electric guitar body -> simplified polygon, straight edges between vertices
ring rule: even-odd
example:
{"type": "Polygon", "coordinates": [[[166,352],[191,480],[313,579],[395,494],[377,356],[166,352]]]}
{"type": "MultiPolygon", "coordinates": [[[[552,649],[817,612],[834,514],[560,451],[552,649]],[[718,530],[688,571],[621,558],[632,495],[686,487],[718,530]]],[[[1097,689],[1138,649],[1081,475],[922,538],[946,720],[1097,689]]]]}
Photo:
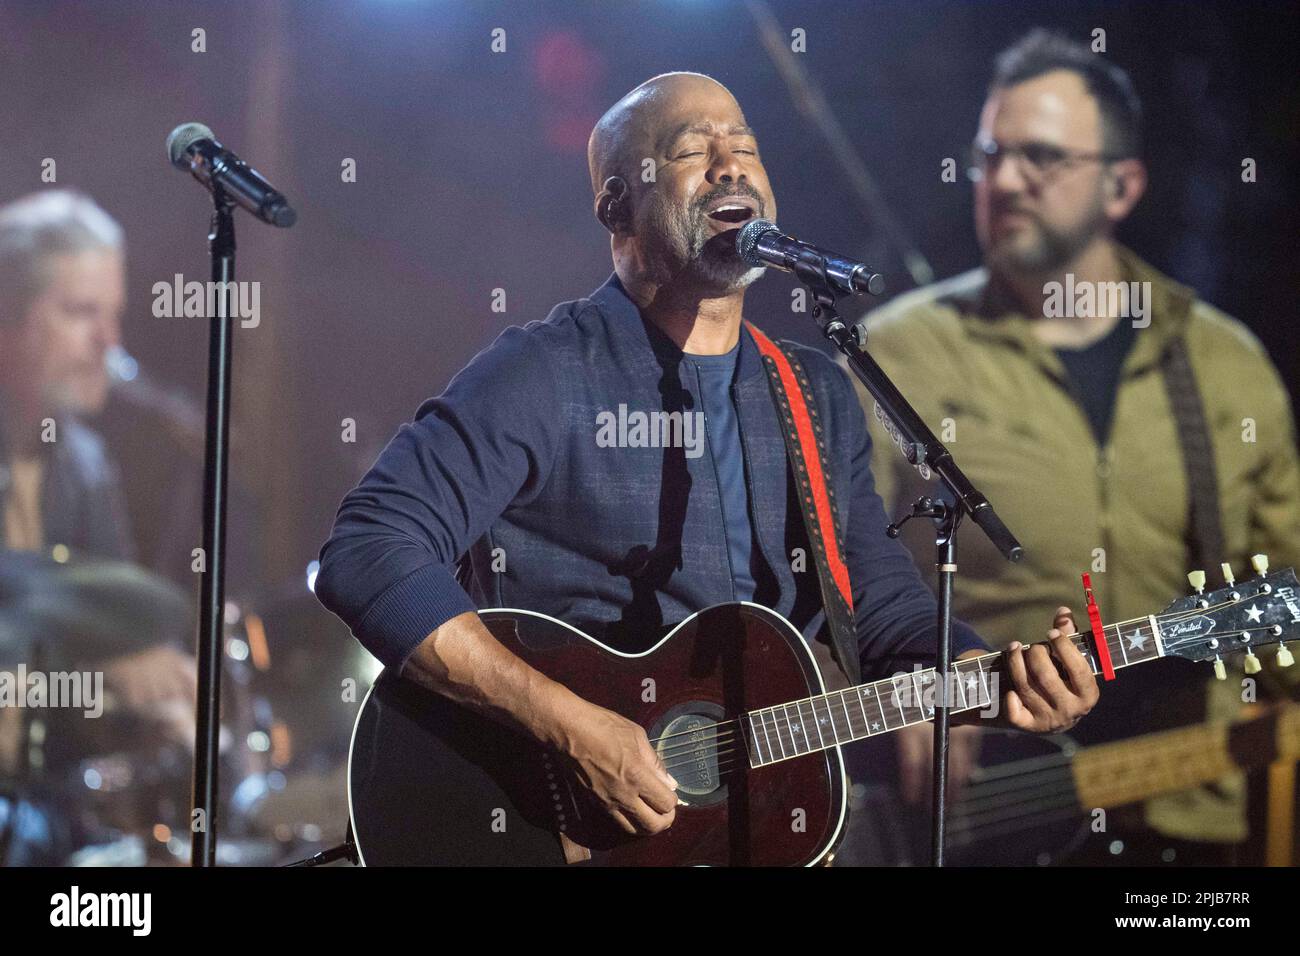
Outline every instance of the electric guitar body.
{"type": "Polygon", "coordinates": [[[847,811],[846,776],[838,745],[772,766],[753,767],[740,718],[747,713],[824,693],[818,666],[800,634],[777,613],[750,603],[713,606],[686,619],[652,649],[634,656],[616,652],[558,620],[528,611],[494,610],[479,613],[488,630],[514,654],[587,699],[641,725],[678,783],[679,804],[672,827],[652,837],[628,837],[584,794],[562,756],[545,750],[527,737],[385,671],[371,689],[356,723],[349,765],[349,794],[354,838],[366,865],[560,865],[566,862],[563,839],[590,852],[589,864],[630,866],[784,866],[817,864],[832,850],[844,831],[847,811]]]}

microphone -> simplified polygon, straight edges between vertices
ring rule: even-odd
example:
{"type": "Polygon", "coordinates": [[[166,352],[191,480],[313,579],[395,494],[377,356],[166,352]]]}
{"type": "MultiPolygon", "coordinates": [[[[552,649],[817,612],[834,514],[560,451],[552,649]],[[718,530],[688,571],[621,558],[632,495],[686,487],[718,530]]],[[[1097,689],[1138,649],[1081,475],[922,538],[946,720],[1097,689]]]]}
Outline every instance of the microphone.
{"type": "Polygon", "coordinates": [[[209,128],[199,123],[187,123],[179,126],[168,136],[166,144],[170,163],[180,170],[189,172],[210,191],[218,186],[240,206],[264,222],[279,227],[291,227],[296,220],[296,214],[283,195],[276,190],[257,172],[218,142],[209,128]]]}
{"type": "Polygon", "coordinates": [[[809,270],[824,277],[834,292],[849,295],[869,293],[877,296],[885,290],[884,276],[874,272],[865,264],[839,256],[784,234],[770,220],[754,219],[739,230],[736,241],[738,253],[742,260],[755,267],[770,266],[802,275],[809,270]]]}

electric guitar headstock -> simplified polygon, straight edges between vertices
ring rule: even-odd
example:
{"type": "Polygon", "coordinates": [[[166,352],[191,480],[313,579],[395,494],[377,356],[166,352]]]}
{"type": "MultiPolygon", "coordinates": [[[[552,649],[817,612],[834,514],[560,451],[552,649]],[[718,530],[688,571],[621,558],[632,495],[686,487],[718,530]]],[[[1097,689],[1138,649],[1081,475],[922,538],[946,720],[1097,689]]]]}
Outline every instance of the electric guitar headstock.
{"type": "Polygon", "coordinates": [[[1176,656],[1195,661],[1213,661],[1216,677],[1226,679],[1225,657],[1237,653],[1245,653],[1243,664],[1246,674],[1258,673],[1263,666],[1253,650],[1257,647],[1277,644],[1276,661],[1279,666],[1288,667],[1295,661],[1285,641],[1295,640],[1300,632],[1300,584],[1293,569],[1268,573],[1268,557],[1259,553],[1250,560],[1257,575],[1237,582],[1229,564],[1221,565],[1225,582],[1223,587],[1207,592],[1205,571],[1190,571],[1187,577],[1195,593],[1175,601],[1156,617],[1164,656],[1176,656]]]}

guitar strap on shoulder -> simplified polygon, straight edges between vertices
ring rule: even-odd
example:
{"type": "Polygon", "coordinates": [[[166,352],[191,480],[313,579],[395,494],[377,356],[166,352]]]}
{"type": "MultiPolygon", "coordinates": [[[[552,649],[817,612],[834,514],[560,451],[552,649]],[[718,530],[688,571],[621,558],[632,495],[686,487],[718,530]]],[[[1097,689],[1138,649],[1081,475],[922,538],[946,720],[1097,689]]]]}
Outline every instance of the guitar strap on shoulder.
{"type": "Polygon", "coordinates": [[[781,423],[788,459],[797,487],[803,520],[812,551],[833,648],[838,663],[854,684],[861,680],[852,593],[843,544],[842,526],[834,493],[828,483],[825,438],[807,375],[795,352],[775,343],[750,322],[746,326],[758,346],[781,423]]]}
{"type": "Polygon", "coordinates": [[[1161,359],[1164,384],[1177,429],[1189,494],[1189,547],[1194,567],[1209,569],[1228,559],[1224,549],[1216,466],[1213,446],[1200,393],[1184,339],[1180,335],[1171,341],[1161,359]]]}

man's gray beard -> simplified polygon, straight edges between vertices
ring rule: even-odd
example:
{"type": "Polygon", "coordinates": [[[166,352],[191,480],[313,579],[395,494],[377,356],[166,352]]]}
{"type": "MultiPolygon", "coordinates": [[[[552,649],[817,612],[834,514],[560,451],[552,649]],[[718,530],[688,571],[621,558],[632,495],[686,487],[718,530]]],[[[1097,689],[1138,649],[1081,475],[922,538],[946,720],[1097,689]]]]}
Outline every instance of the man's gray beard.
{"type": "Polygon", "coordinates": [[[705,286],[712,294],[725,295],[745,289],[764,274],[766,267],[751,267],[734,252],[734,237],[726,242],[716,241],[719,234],[713,234],[702,220],[695,228],[672,221],[661,209],[655,209],[647,225],[647,230],[660,237],[656,250],[649,256],[655,280],[660,283],[676,283],[685,280],[696,286],[705,286]],[[705,249],[711,241],[715,243],[711,248],[705,249]]]}
{"type": "Polygon", "coordinates": [[[715,240],[716,236],[707,234],[701,229],[693,239],[689,265],[692,273],[703,282],[721,292],[733,292],[745,289],[764,274],[766,266],[750,267],[734,250],[734,242],[731,251],[717,243],[710,249],[705,248],[708,243],[715,240]]]}
{"type": "Polygon", "coordinates": [[[733,292],[745,289],[764,274],[766,267],[750,267],[736,256],[735,261],[722,260],[711,256],[705,256],[696,260],[695,273],[707,283],[724,291],[733,292]]]}

